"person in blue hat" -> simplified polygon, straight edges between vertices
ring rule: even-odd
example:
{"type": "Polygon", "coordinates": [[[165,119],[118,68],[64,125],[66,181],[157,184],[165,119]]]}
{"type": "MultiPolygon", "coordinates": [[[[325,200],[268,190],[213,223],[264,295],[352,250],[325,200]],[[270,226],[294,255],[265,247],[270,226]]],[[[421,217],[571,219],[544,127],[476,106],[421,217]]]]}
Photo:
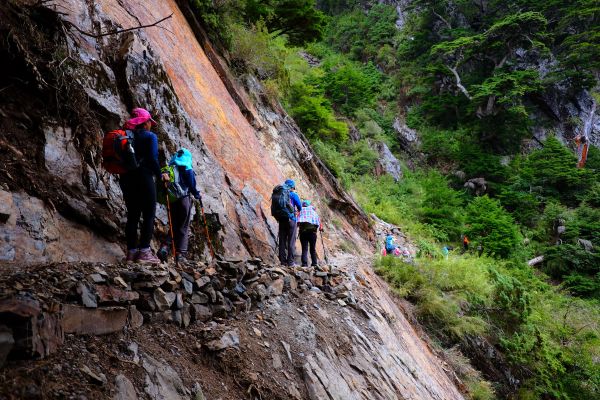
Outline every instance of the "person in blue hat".
{"type": "MultiPolygon", "coordinates": [[[[172,156],[168,164],[174,166],[177,170],[176,178],[183,194],[183,196],[171,204],[171,208],[173,231],[177,261],[184,261],[187,255],[189,239],[189,231],[191,220],[191,211],[193,204],[192,197],[199,201],[202,199],[196,187],[196,179],[192,161],[192,155],[189,150],[182,148],[172,156]]],[[[166,258],[170,244],[168,239],[166,246],[161,247],[161,251],[159,255],[162,258],[166,258]]],[[[167,174],[166,178],[169,178],[167,174]]]]}
{"type": "Polygon", "coordinates": [[[289,204],[285,204],[285,208],[282,208],[280,204],[276,201],[272,204],[272,215],[276,217],[279,224],[278,240],[279,244],[279,259],[282,265],[295,266],[295,246],[297,231],[297,215],[301,211],[302,207],[299,196],[295,191],[296,187],[294,180],[288,178],[283,185],[277,186],[274,190],[274,197],[271,199],[287,199],[289,194],[289,204]],[[274,214],[274,205],[277,210],[274,214]]]}

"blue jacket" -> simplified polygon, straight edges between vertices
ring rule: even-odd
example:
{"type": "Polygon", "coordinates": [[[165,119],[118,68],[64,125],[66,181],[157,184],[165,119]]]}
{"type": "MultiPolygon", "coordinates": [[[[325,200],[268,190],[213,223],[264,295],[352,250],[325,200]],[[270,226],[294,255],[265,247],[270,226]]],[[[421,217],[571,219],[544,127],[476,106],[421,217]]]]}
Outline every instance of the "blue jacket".
{"type": "Polygon", "coordinates": [[[141,129],[134,131],[134,148],[138,162],[140,162],[140,169],[147,171],[153,174],[157,177],[160,177],[161,173],[160,165],[158,159],[158,143],[157,136],[152,132],[141,129]]]}
{"type": "MultiPolygon", "coordinates": [[[[290,201],[292,204],[292,208],[296,211],[297,210],[298,212],[302,210],[302,207],[300,199],[297,193],[290,191],[290,201]]],[[[292,216],[289,218],[295,221],[297,220],[296,213],[294,212],[292,216]]]]}
{"type": "Polygon", "coordinates": [[[184,190],[187,189],[190,194],[196,199],[200,199],[200,195],[196,187],[196,183],[195,174],[193,169],[187,169],[184,167],[177,167],[179,174],[179,184],[184,190]]]}

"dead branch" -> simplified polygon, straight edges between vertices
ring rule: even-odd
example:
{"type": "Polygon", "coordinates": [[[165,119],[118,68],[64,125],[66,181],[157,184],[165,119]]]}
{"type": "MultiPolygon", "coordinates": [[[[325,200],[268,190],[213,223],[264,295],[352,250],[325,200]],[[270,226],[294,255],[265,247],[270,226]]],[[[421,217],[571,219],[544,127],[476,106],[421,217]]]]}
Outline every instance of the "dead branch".
{"type": "Polygon", "coordinates": [[[456,85],[459,90],[470,100],[472,100],[472,96],[471,96],[466,88],[462,85],[460,76],[459,75],[457,71],[458,64],[454,67],[451,67],[447,66],[448,69],[454,74],[456,81],[456,85]]]}
{"type": "Polygon", "coordinates": [[[452,30],[452,27],[450,23],[443,17],[434,10],[432,10],[433,14],[437,17],[447,26],[449,30],[452,30]]]}
{"type": "Polygon", "coordinates": [[[68,24],[80,33],[86,36],[98,39],[98,38],[111,35],[115,35],[136,30],[157,26],[158,25],[166,20],[170,19],[173,15],[173,13],[151,24],[137,26],[119,30],[97,34],[90,33],[82,30],[74,24],[70,23],[68,24]]]}

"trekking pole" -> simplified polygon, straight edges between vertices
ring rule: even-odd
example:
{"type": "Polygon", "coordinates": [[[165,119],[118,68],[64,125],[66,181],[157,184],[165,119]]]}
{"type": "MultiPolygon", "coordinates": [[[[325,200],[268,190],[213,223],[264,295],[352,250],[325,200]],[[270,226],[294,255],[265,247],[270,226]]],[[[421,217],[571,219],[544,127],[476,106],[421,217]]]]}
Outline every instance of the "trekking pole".
{"type": "Polygon", "coordinates": [[[325,260],[326,263],[329,264],[329,262],[326,249],[324,243],[323,236],[323,232],[321,229],[321,233],[320,235],[323,249],[325,260]]]}
{"type": "Polygon", "coordinates": [[[201,213],[202,217],[203,217],[205,232],[209,248],[210,253],[213,260],[214,262],[215,256],[215,255],[211,240],[209,234],[207,222],[204,210],[203,204],[201,198],[198,200],[201,213]]]}
{"type": "Polygon", "coordinates": [[[168,184],[165,180],[164,184],[166,192],[166,197],[168,216],[169,227],[171,240],[172,250],[175,261],[176,268],[178,268],[178,261],[176,253],[176,248],[175,246],[173,230],[171,212],[170,203],[168,189],[168,184]]]}

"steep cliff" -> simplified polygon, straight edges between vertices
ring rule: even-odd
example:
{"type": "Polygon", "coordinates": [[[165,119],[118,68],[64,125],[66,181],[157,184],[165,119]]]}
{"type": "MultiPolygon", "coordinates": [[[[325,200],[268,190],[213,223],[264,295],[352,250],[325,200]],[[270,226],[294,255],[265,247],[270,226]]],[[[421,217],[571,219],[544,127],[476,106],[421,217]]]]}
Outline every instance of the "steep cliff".
{"type": "MultiPolygon", "coordinates": [[[[162,161],[182,145],[191,150],[200,179],[199,188],[204,197],[213,242],[218,243],[220,253],[244,258],[253,255],[270,256],[275,245],[275,230],[268,206],[271,188],[287,176],[298,180],[300,193],[315,200],[331,220],[339,220],[340,234],[357,242],[369,237],[366,216],[342,190],[314,154],[293,121],[282,112],[265,105],[255,108],[233,80],[217,73],[175,2],[129,3],[120,1],[94,2],[67,1],[22,8],[7,6],[3,9],[2,35],[8,46],[1,50],[10,63],[10,71],[2,77],[4,87],[2,141],[4,167],[1,174],[6,223],[2,225],[2,260],[14,262],[95,260],[114,261],[122,254],[115,242],[121,233],[123,205],[116,179],[100,167],[99,146],[103,132],[119,126],[127,116],[127,110],[137,106],[146,107],[157,115],[160,156],[162,161]],[[100,36],[119,27],[133,27],[154,22],[172,14],[171,18],[155,27],[113,35],[100,36]],[[245,116],[238,105],[244,105],[245,116]]],[[[165,213],[158,213],[165,225],[165,213]]]]}
{"type": "MultiPolygon", "coordinates": [[[[175,0],[138,2],[129,0],[32,2],[12,0],[0,6],[0,53],[8,68],[0,78],[0,163],[0,256],[4,273],[0,282],[0,366],[4,361],[0,397],[157,399],[197,398],[258,398],[365,399],[416,398],[459,399],[463,397],[438,358],[413,329],[368,264],[372,251],[370,222],[315,155],[292,120],[280,108],[260,99],[260,85],[253,82],[255,104],[231,78],[198,30],[193,30],[175,0]],[[102,133],[120,125],[134,106],[145,106],[157,116],[161,161],[181,145],[192,151],[208,216],[210,234],[222,259],[214,267],[198,262],[179,271],[159,268],[152,270],[115,264],[122,256],[123,204],[116,179],[101,169],[99,152],[102,133]],[[268,209],[271,188],[286,177],[296,178],[301,194],[314,200],[328,224],[326,247],[345,244],[345,249],[366,253],[366,259],[340,254],[321,270],[283,269],[267,264],[273,257],[275,226],[268,209]],[[161,25],[114,34],[104,34],[152,23],[169,16],[161,25]]],[[[206,252],[201,229],[195,228],[196,256],[206,252]]],[[[158,228],[165,225],[165,210],[160,210],[158,228]]]]}

